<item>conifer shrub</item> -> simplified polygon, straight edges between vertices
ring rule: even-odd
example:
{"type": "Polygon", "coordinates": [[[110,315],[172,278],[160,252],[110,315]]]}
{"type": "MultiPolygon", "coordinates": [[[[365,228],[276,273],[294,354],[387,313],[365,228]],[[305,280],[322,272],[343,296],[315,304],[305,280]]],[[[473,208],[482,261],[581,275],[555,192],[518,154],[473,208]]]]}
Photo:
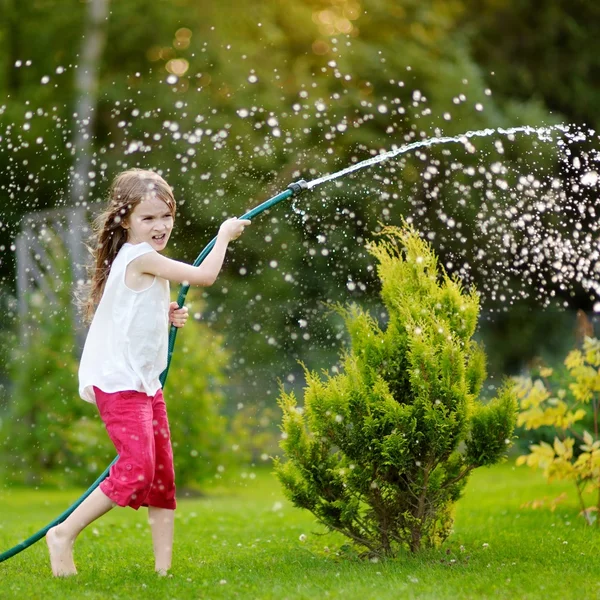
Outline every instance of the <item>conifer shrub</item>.
{"type": "Polygon", "coordinates": [[[295,394],[282,391],[278,402],[283,411],[281,446],[288,460],[275,460],[275,470],[287,496],[298,507],[308,509],[328,528],[346,535],[369,555],[394,557],[402,548],[414,552],[440,544],[451,533],[453,504],[458,500],[473,469],[499,462],[505,455],[512,438],[516,417],[516,401],[512,385],[506,382],[495,397],[485,405],[479,399],[486,372],[484,350],[472,339],[477,325],[480,298],[475,290],[465,291],[457,278],[452,278],[439,268],[435,254],[411,227],[385,227],[380,242],[369,245],[368,251],[377,260],[382,299],[389,315],[385,328],[357,306],[338,309],[344,317],[351,344],[341,357],[342,369],[338,374],[307,372],[303,406],[299,406],[295,394]]]}

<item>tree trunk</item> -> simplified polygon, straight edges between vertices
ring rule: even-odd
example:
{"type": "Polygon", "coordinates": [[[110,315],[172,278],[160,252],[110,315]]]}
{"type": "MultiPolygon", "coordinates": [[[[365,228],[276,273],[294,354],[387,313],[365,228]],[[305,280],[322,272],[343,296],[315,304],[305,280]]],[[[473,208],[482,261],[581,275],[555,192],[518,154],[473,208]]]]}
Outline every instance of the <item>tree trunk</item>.
{"type": "Polygon", "coordinates": [[[8,92],[12,94],[17,92],[20,86],[20,75],[21,69],[16,67],[16,62],[22,58],[20,55],[20,46],[19,42],[21,32],[19,27],[20,23],[19,4],[19,0],[2,0],[3,8],[7,26],[5,30],[8,38],[7,43],[7,56],[6,71],[7,75],[6,79],[8,92]]]}
{"type": "Polygon", "coordinates": [[[75,90],[77,98],[75,115],[74,140],[75,162],[72,173],[71,184],[71,196],[72,204],[76,205],[86,199],[88,190],[88,182],[91,162],[92,140],[98,92],[98,84],[101,59],[106,39],[106,26],[110,0],[89,0],[85,19],[84,34],[82,41],[80,60],[76,73],[75,90]]]}
{"type": "MultiPolygon", "coordinates": [[[[74,154],[74,163],[71,175],[70,190],[72,206],[78,206],[87,199],[89,187],[89,177],[93,148],[92,143],[99,85],[99,75],[103,51],[105,47],[109,4],[111,0],[88,0],[79,64],[76,73],[75,83],[76,103],[73,146],[74,154]]],[[[71,256],[73,278],[75,282],[85,279],[85,264],[87,256],[82,235],[84,222],[73,222],[68,233],[67,245],[71,256]]],[[[77,343],[80,349],[83,345],[85,328],[78,311],[75,306],[74,315],[77,343]]],[[[81,221],[83,217],[73,216],[81,221]]]]}
{"type": "Polygon", "coordinates": [[[419,522],[419,526],[413,525],[411,532],[411,538],[410,549],[412,553],[416,553],[420,550],[421,536],[421,525],[419,522]]]}
{"type": "Polygon", "coordinates": [[[428,482],[430,470],[426,468],[423,479],[423,484],[419,498],[417,507],[416,522],[419,525],[413,524],[411,531],[411,541],[410,546],[411,552],[415,553],[420,550],[421,544],[423,524],[423,520],[425,513],[425,502],[428,489],[428,482]]]}

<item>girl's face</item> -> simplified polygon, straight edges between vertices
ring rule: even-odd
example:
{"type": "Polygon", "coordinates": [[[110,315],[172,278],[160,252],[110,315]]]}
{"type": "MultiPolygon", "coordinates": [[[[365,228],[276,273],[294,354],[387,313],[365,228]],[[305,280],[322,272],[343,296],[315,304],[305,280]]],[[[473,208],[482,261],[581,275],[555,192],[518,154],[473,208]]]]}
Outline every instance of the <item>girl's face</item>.
{"type": "Polygon", "coordinates": [[[127,242],[134,244],[145,242],[149,243],[155,250],[160,252],[165,249],[174,224],[174,219],[168,206],[165,202],[154,196],[150,195],[136,205],[122,226],[127,230],[127,242]]]}

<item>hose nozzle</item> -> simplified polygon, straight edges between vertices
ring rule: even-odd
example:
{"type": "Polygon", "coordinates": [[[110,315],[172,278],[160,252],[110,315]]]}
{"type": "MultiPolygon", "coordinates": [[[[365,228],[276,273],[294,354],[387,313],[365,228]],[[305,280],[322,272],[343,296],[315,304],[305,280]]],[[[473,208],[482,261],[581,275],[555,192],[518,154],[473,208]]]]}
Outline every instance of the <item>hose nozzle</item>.
{"type": "Polygon", "coordinates": [[[308,189],[308,185],[306,181],[301,179],[288,185],[288,189],[292,189],[292,196],[296,196],[300,194],[304,191],[308,189]]]}

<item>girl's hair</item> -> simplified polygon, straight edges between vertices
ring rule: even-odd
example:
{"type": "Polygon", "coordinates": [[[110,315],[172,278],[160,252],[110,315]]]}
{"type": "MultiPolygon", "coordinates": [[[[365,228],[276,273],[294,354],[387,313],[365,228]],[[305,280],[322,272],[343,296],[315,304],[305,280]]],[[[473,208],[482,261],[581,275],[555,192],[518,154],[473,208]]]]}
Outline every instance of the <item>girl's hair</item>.
{"type": "Polygon", "coordinates": [[[172,189],[161,176],[153,171],[133,168],[116,175],[110,189],[107,208],[94,220],[93,239],[94,245],[89,248],[92,255],[92,263],[88,268],[87,296],[81,303],[83,315],[86,322],[90,322],[103,293],[112,264],[117,254],[127,239],[127,232],[123,225],[137,205],[147,197],[153,196],[165,202],[174,218],[175,217],[176,205],[172,189]]]}

